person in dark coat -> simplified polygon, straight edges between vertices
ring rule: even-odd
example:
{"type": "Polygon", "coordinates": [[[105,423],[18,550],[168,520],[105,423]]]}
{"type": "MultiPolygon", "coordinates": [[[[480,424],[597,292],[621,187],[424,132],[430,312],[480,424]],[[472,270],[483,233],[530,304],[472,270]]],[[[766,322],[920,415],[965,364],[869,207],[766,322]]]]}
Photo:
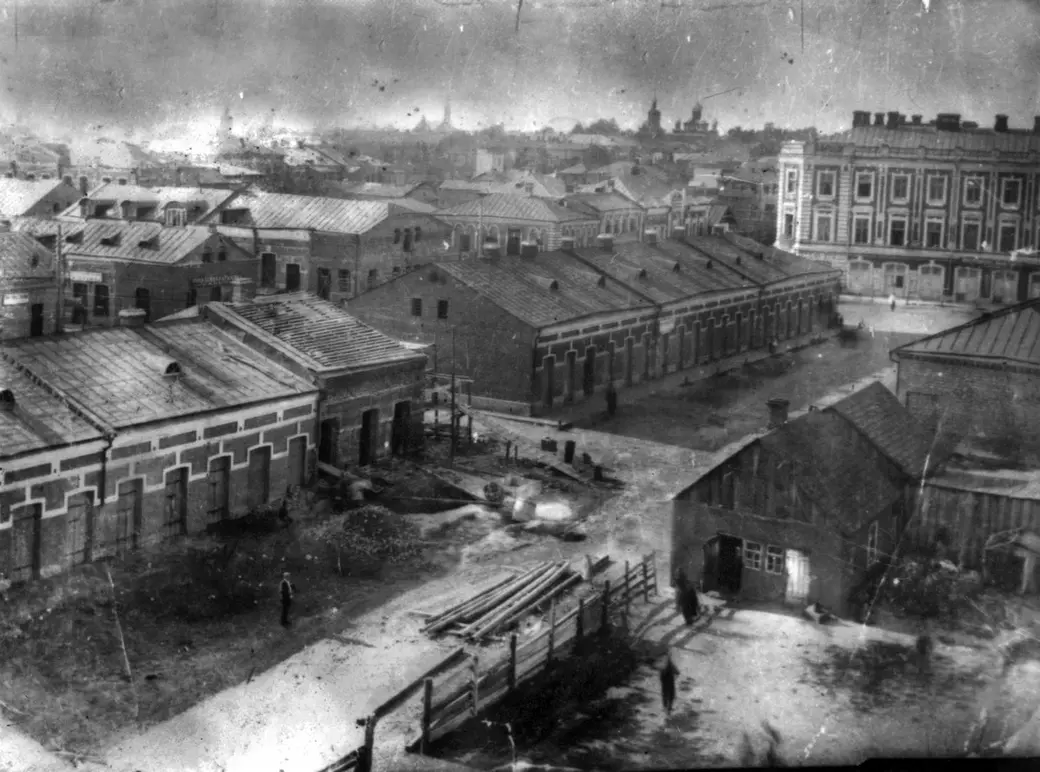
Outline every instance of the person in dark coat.
{"type": "Polygon", "coordinates": [[[690,625],[699,616],[700,610],[699,598],[695,588],[688,579],[683,569],[679,569],[676,578],[676,601],[677,609],[683,617],[686,624],[690,625]]]}
{"type": "Polygon", "coordinates": [[[282,608],[281,622],[282,626],[288,628],[291,624],[289,615],[296,589],[294,585],[290,580],[290,576],[289,572],[284,572],[280,585],[281,604],[282,608]]]}
{"type": "Polygon", "coordinates": [[[278,512],[278,518],[286,527],[290,526],[293,521],[288,512],[288,495],[282,499],[278,512]]]}
{"type": "Polygon", "coordinates": [[[662,698],[663,706],[667,714],[671,713],[675,698],[676,690],[676,686],[675,682],[676,676],[681,675],[675,666],[672,660],[669,652],[664,666],[659,673],[661,682],[662,698]]]}

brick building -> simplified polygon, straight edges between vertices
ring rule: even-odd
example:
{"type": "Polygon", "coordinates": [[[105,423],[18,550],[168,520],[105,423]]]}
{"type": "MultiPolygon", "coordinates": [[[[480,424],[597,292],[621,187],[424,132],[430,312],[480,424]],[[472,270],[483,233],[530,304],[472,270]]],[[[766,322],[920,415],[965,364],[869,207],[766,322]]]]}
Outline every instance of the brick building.
{"type": "Polygon", "coordinates": [[[80,335],[16,340],[0,348],[0,433],[6,440],[0,447],[0,573],[17,582],[56,574],[75,565],[123,553],[144,544],[173,539],[279,500],[288,485],[304,484],[313,472],[317,388],[205,322],[191,320],[128,328],[97,329],[80,335]]]}
{"type": "Polygon", "coordinates": [[[848,292],[963,302],[1013,303],[1040,295],[1040,261],[1034,253],[1011,258],[1016,250],[1037,246],[1040,205],[1040,118],[1031,131],[1009,129],[1007,116],[997,115],[992,129],[983,129],[955,114],[942,114],[926,125],[917,115],[909,122],[899,112],[876,113],[873,125],[868,112],[856,111],[850,131],[814,142],[788,142],[781,151],[777,220],[778,245],[802,255],[829,262],[843,271],[848,292]]]}
{"type": "Polygon", "coordinates": [[[397,338],[435,345],[436,372],[451,373],[451,329],[455,329],[455,371],[473,380],[474,401],[515,412],[530,412],[589,398],[605,389],[608,381],[620,387],[659,377],[662,373],[712,363],[767,344],[774,336],[782,341],[808,335],[826,325],[837,290],[837,271],[736,237],[706,237],[650,243],[603,238],[595,249],[578,249],[567,239],[562,251],[496,257],[456,264],[434,264],[400,277],[352,301],[349,309],[369,324],[397,338]]]}
{"type": "Polygon", "coordinates": [[[57,331],[59,295],[54,254],[30,235],[22,233],[0,232],[0,341],[15,338],[39,336],[57,331]]]}
{"type": "Polygon", "coordinates": [[[563,238],[573,238],[582,245],[593,242],[597,234],[598,218],[587,213],[572,210],[537,197],[508,194],[492,194],[436,212],[436,216],[451,227],[451,251],[462,257],[474,257],[484,254],[487,249],[501,249],[508,255],[519,255],[522,243],[535,244],[542,252],[558,249],[563,238]]]}
{"type": "Polygon", "coordinates": [[[230,304],[212,303],[199,309],[202,317],[287,369],[307,379],[320,390],[318,449],[318,462],[339,468],[348,465],[365,466],[387,454],[404,455],[420,447],[422,440],[426,355],[403,345],[357,320],[341,307],[311,295],[301,293],[256,298],[254,302],[230,304]]]}
{"type": "Polygon", "coordinates": [[[993,313],[894,349],[890,355],[898,363],[897,390],[899,398],[911,413],[936,433],[939,443],[963,455],[999,459],[1005,466],[1034,469],[1040,459],[1040,441],[1032,429],[1040,414],[1040,299],[1034,299],[993,313]]]}
{"type": "Polygon", "coordinates": [[[204,222],[218,223],[218,230],[260,259],[260,287],[265,291],[310,292],[334,302],[342,302],[416,265],[446,257],[450,228],[433,216],[383,201],[361,201],[249,191],[243,191],[231,204],[204,218],[204,222]]]}
{"type": "Polygon", "coordinates": [[[75,187],[59,179],[38,180],[34,181],[4,177],[0,179],[0,217],[10,218],[19,216],[54,217],[67,209],[79,199],[80,193],[75,187]]]}
{"type": "Polygon", "coordinates": [[[706,591],[715,590],[760,600],[777,600],[802,606],[819,600],[840,615],[857,612],[849,597],[871,565],[892,553],[912,511],[915,483],[923,476],[930,438],[883,385],[876,383],[856,393],[788,420],[785,400],[770,402],[769,430],[746,439],[676,496],[673,504],[672,571],[682,570],[706,591]]]}
{"type": "Polygon", "coordinates": [[[110,326],[116,324],[119,311],[131,308],[144,308],[146,321],[161,318],[200,301],[230,299],[258,275],[258,260],[227,238],[208,227],[185,225],[168,227],[156,222],[97,219],[77,220],[46,220],[23,218],[13,221],[12,227],[23,234],[30,234],[45,246],[56,248],[60,229],[65,266],[65,321],[70,324],[89,326],[110,326]]]}
{"type": "Polygon", "coordinates": [[[602,193],[577,193],[568,195],[565,200],[565,204],[569,208],[595,216],[599,221],[599,232],[612,235],[635,234],[637,238],[644,232],[646,225],[646,210],[633,200],[616,192],[604,192],[602,193]]]}

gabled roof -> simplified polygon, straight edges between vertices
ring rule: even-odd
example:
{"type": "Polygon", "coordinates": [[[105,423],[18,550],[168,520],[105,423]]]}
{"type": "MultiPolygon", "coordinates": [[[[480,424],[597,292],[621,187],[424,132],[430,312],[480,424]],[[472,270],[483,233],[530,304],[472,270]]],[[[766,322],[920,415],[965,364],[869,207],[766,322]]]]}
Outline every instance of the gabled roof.
{"type": "Polygon", "coordinates": [[[192,415],[205,411],[313,392],[315,387],[208,323],[202,320],[154,324],[138,328],[99,328],[74,335],[20,339],[5,343],[4,353],[33,372],[41,380],[56,387],[114,429],[192,415]],[[182,373],[176,380],[163,376],[171,361],[178,364],[182,373]]]}
{"type": "Polygon", "coordinates": [[[990,363],[998,367],[1003,361],[1032,366],[1040,366],[1040,297],[987,314],[966,323],[920,339],[894,349],[891,354],[898,359],[904,355],[919,357],[954,357],[990,363]]]}
{"type": "Polygon", "coordinates": [[[839,271],[829,264],[805,258],[772,246],[766,246],[748,237],[732,232],[727,232],[721,236],[726,241],[744,251],[755,256],[761,255],[762,260],[775,266],[790,276],[810,275],[814,273],[839,275],[839,271]]]}
{"type": "Polygon", "coordinates": [[[532,327],[540,328],[596,314],[652,307],[651,302],[610,281],[600,286],[601,273],[565,252],[541,254],[535,259],[506,256],[494,261],[436,264],[436,270],[445,272],[490,300],[508,313],[532,327]]]}
{"type": "Polygon", "coordinates": [[[385,200],[394,208],[402,209],[419,214],[432,214],[437,211],[437,207],[431,204],[416,199],[408,198],[394,198],[385,200]]]}
{"type": "Polygon", "coordinates": [[[101,438],[102,433],[71,410],[53,392],[26,375],[8,361],[0,349],[0,390],[10,390],[14,397],[14,411],[0,410],[0,458],[10,458],[24,453],[101,438]]]}
{"type": "Polygon", "coordinates": [[[235,201],[235,209],[249,209],[251,225],[258,228],[310,230],[357,235],[365,233],[389,217],[389,204],[383,201],[364,201],[273,193],[255,190],[242,193],[235,201]]]}
{"type": "Polygon", "coordinates": [[[684,242],[708,258],[723,264],[759,283],[770,283],[788,278],[788,274],[779,267],[740,248],[720,236],[710,235],[689,235],[684,238],[684,242]]]}
{"type": "MultiPolygon", "coordinates": [[[[232,201],[238,194],[236,190],[226,189],[178,186],[146,187],[127,184],[106,183],[89,192],[87,197],[90,201],[111,203],[115,205],[109,212],[108,216],[100,219],[119,219],[123,216],[118,206],[124,201],[156,207],[155,212],[147,221],[164,222],[166,209],[171,206],[196,210],[190,214],[190,221],[197,222],[232,201]]],[[[78,202],[61,214],[62,219],[74,219],[83,220],[78,202]]]]}
{"type": "Polygon", "coordinates": [[[567,196],[568,207],[575,204],[575,208],[581,207],[591,212],[602,213],[623,210],[638,209],[642,208],[639,204],[617,193],[575,193],[567,196]]]}
{"type": "Polygon", "coordinates": [[[76,195],[76,189],[60,180],[43,180],[33,181],[11,178],[0,178],[0,213],[9,217],[26,215],[40,200],[58,188],[68,187],[70,195],[76,195]]]}
{"type": "Polygon", "coordinates": [[[562,170],[557,173],[561,175],[565,174],[574,175],[579,175],[587,173],[587,168],[582,162],[562,170]]]}
{"type": "Polygon", "coordinates": [[[359,182],[357,183],[338,183],[337,187],[346,194],[370,196],[374,198],[389,199],[403,198],[420,185],[417,183],[413,184],[397,185],[368,182],[359,182]]]}
{"type": "Polygon", "coordinates": [[[361,368],[413,360],[424,356],[402,346],[399,342],[368,326],[335,304],[306,293],[295,293],[290,295],[259,297],[253,302],[232,304],[212,303],[207,305],[203,315],[214,313],[241,330],[268,343],[276,341],[286,345],[289,355],[314,372],[361,368]]]}
{"type": "Polygon", "coordinates": [[[4,279],[49,278],[54,278],[54,257],[52,251],[44,246],[30,234],[17,232],[2,232],[0,236],[0,289],[4,286],[4,279]]]}
{"type": "Polygon", "coordinates": [[[66,257],[96,257],[133,262],[172,265],[184,259],[194,250],[206,243],[214,234],[205,226],[183,226],[167,227],[155,222],[130,221],[95,219],[66,222],[28,218],[20,218],[12,221],[12,230],[36,237],[57,235],[58,227],[62,228],[64,243],[63,249],[66,257]]]}
{"type": "Polygon", "coordinates": [[[471,191],[483,193],[488,193],[491,183],[487,181],[478,181],[455,179],[446,179],[439,184],[438,188],[446,190],[458,190],[471,191]]]}
{"type": "Polygon", "coordinates": [[[565,222],[594,219],[587,214],[554,204],[541,198],[500,193],[493,194],[438,211],[438,216],[451,217],[482,217],[530,222],[565,222]]]}
{"type": "Polygon", "coordinates": [[[941,459],[928,457],[931,447],[931,442],[927,432],[899,402],[896,396],[879,381],[824,409],[837,413],[859,430],[881,452],[910,477],[919,478],[925,472],[926,459],[932,472],[941,459]]]}

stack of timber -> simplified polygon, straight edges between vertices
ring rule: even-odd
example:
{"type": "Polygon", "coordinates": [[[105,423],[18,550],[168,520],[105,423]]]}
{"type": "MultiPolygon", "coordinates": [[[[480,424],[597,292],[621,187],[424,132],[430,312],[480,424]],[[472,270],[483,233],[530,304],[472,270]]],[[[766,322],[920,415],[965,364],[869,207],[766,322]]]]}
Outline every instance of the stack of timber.
{"type": "Polygon", "coordinates": [[[492,587],[428,620],[422,631],[432,637],[444,633],[456,635],[471,642],[475,642],[509,629],[537,608],[547,605],[554,599],[582,580],[582,575],[572,570],[566,562],[543,562],[525,573],[506,578],[492,587]]]}

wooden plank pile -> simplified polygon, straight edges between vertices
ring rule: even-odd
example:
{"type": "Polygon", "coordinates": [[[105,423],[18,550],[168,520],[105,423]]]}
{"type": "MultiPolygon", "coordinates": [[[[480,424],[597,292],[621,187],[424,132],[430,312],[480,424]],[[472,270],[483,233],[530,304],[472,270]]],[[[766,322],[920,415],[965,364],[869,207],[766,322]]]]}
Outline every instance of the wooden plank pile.
{"type": "Polygon", "coordinates": [[[486,590],[428,620],[422,631],[432,637],[444,633],[454,634],[472,642],[478,641],[510,628],[537,608],[544,606],[582,580],[582,575],[573,571],[566,562],[543,562],[524,573],[507,578],[486,590]]]}

